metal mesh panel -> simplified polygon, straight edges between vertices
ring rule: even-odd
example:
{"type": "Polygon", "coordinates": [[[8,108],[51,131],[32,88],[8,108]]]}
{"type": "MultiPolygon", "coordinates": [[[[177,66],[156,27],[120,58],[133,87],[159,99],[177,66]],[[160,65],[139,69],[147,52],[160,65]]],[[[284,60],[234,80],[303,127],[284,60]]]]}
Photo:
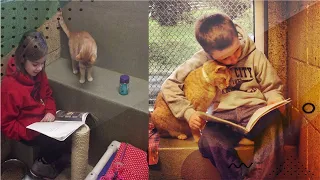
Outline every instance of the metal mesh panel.
{"type": "Polygon", "coordinates": [[[181,1],[173,0],[150,0],[149,3],[149,103],[150,107],[153,107],[154,102],[162,84],[169,75],[182,63],[192,56],[197,51],[201,49],[194,36],[194,22],[203,15],[218,12],[224,13],[230,16],[233,20],[235,22],[241,25],[249,34],[253,39],[253,29],[254,25],[253,18],[253,2],[250,0],[213,0],[209,1],[203,0],[185,0],[181,1]]]}

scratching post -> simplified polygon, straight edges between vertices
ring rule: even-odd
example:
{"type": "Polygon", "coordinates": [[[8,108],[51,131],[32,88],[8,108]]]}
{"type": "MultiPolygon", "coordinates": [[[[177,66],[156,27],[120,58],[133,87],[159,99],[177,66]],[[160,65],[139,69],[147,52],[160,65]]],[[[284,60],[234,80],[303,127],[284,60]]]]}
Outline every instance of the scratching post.
{"type": "Polygon", "coordinates": [[[85,179],[87,172],[88,159],[89,141],[90,129],[86,124],[82,126],[72,135],[72,144],[71,165],[71,180],[78,180],[85,179]]]}

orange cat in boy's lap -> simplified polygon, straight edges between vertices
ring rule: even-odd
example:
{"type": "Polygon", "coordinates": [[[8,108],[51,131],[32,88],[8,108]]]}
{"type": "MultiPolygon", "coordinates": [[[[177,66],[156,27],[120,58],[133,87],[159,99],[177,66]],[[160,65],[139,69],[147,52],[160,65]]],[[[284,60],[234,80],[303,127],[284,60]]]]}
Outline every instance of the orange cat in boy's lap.
{"type": "MultiPolygon", "coordinates": [[[[229,83],[231,75],[229,69],[225,66],[218,65],[214,60],[208,61],[202,66],[191,72],[186,78],[184,82],[184,89],[185,97],[191,102],[195,110],[199,111],[206,112],[213,100],[217,92],[217,88],[221,90],[229,86],[229,83]]],[[[190,128],[188,123],[186,120],[180,119],[175,118],[168,106],[163,98],[162,92],[159,92],[154,106],[154,110],[151,114],[151,121],[153,122],[161,137],[175,137],[182,140],[187,139],[191,134],[196,142],[200,139],[200,131],[190,128]]]]}

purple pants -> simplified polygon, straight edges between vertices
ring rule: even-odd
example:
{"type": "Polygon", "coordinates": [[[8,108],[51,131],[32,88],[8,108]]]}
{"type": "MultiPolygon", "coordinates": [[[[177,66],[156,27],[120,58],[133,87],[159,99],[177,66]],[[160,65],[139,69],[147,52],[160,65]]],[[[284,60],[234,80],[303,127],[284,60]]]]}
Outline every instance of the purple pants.
{"type": "MultiPolygon", "coordinates": [[[[208,122],[202,133],[202,135],[198,143],[200,151],[203,157],[210,159],[211,163],[219,170],[221,179],[226,180],[231,180],[250,179],[254,180],[261,179],[273,179],[280,171],[284,160],[283,155],[284,150],[283,148],[284,144],[282,124],[283,117],[279,110],[274,110],[259,120],[252,132],[247,135],[244,135],[235,131],[231,128],[223,124],[208,122]],[[239,167],[242,162],[239,158],[235,149],[239,142],[244,137],[254,141],[254,155],[253,164],[248,168],[244,166],[239,167]],[[237,167],[233,166],[235,165],[230,166],[233,162],[237,167]]],[[[217,112],[212,115],[235,122],[240,125],[245,126],[255,110],[263,106],[262,104],[258,106],[250,107],[240,107],[236,109],[222,112],[217,112]]]]}

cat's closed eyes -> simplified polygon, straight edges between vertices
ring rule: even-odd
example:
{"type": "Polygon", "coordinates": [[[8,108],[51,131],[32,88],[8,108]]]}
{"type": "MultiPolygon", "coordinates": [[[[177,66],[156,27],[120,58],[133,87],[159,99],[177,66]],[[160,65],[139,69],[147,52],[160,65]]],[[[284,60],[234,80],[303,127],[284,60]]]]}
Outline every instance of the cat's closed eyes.
{"type": "Polygon", "coordinates": [[[60,10],[57,14],[59,18],[59,22],[63,30],[66,34],[67,35],[69,40],[68,44],[72,62],[72,69],[74,74],[78,74],[78,68],[80,71],[80,78],[79,82],[82,83],[86,82],[85,81],[85,77],[86,71],[87,69],[87,78],[88,82],[93,80],[92,73],[92,67],[95,62],[97,58],[97,46],[95,41],[91,35],[87,32],[86,31],[74,32],[69,31],[65,23],[64,22],[61,11],[60,10]]]}
{"type": "MultiPolygon", "coordinates": [[[[231,72],[227,67],[219,65],[213,60],[208,60],[204,65],[189,73],[184,82],[184,90],[185,96],[192,104],[195,110],[198,111],[206,112],[213,100],[216,94],[218,88],[221,90],[229,86],[229,82],[231,77],[231,72]]],[[[164,101],[162,92],[160,92],[157,97],[154,107],[154,110],[151,115],[151,120],[154,124],[158,131],[161,137],[175,137],[182,140],[188,138],[192,134],[196,142],[199,140],[200,136],[199,130],[191,130],[187,121],[175,118],[165,101],[164,101]]]]}

